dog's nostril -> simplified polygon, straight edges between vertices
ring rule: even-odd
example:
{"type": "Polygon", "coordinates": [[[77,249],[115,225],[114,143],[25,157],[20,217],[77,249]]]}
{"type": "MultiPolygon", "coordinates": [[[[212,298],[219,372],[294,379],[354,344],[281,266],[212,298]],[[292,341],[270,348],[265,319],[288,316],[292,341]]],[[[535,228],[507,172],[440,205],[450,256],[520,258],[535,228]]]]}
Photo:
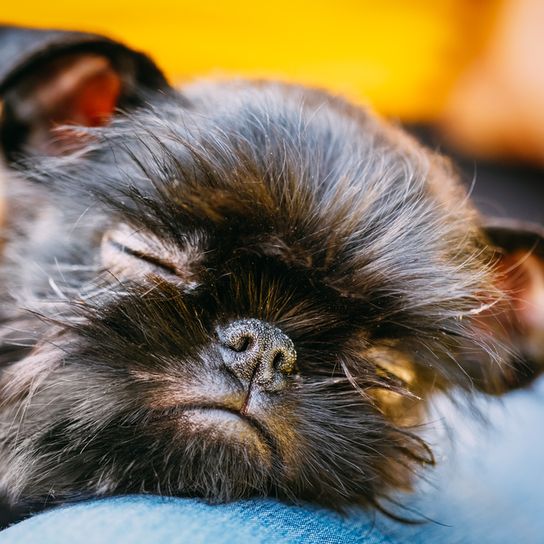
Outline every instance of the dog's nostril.
{"type": "Polygon", "coordinates": [[[286,376],[293,374],[296,369],[296,353],[292,345],[286,344],[288,345],[283,345],[277,350],[272,359],[272,367],[276,373],[285,375],[286,376]]]}
{"type": "Polygon", "coordinates": [[[282,368],[283,364],[284,363],[286,358],[284,353],[280,350],[278,350],[274,356],[272,361],[273,369],[279,372],[282,372],[282,368]]]}
{"type": "Polygon", "coordinates": [[[233,339],[229,342],[227,342],[227,347],[230,347],[233,351],[241,353],[249,350],[253,347],[254,343],[254,339],[249,335],[244,335],[233,339]]]}

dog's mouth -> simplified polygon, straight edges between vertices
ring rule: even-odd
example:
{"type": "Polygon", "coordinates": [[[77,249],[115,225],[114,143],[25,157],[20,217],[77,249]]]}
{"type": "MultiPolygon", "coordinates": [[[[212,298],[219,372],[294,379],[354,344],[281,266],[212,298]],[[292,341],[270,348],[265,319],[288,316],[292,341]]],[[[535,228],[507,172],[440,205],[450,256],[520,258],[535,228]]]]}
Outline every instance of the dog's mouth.
{"type": "Polygon", "coordinates": [[[254,418],[248,415],[243,411],[220,405],[191,405],[179,407],[180,415],[188,417],[194,422],[195,418],[208,420],[210,423],[219,425],[226,424],[230,422],[251,428],[258,434],[269,434],[264,432],[263,425],[254,418]]]}
{"type": "Polygon", "coordinates": [[[181,405],[161,411],[161,417],[176,418],[181,426],[192,434],[204,434],[209,437],[241,444],[245,446],[255,445],[259,450],[267,450],[269,455],[275,455],[277,451],[277,441],[273,434],[263,422],[241,410],[219,404],[192,404],[188,405],[181,405]]]}

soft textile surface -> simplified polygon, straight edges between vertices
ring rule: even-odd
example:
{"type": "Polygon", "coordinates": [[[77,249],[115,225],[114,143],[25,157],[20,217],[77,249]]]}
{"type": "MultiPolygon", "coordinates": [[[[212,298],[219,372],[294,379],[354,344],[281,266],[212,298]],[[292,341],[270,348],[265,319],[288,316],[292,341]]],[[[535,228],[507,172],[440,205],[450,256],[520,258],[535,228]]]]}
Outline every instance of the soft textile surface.
{"type": "MultiPolygon", "coordinates": [[[[233,544],[241,542],[284,543],[312,542],[327,543],[460,543],[509,544],[513,542],[543,543],[544,527],[543,505],[544,489],[544,382],[542,378],[531,390],[512,393],[502,401],[492,399],[483,407],[492,424],[489,429],[473,422],[469,416],[457,413],[452,419],[455,452],[446,446],[441,455],[441,467],[422,484],[417,494],[409,499],[410,506],[433,520],[417,526],[403,526],[369,513],[355,512],[345,518],[320,508],[287,506],[272,500],[245,501],[230,505],[210,506],[197,500],[134,496],[95,501],[49,511],[20,523],[0,533],[0,544],[65,544],[114,542],[118,544],[179,543],[233,544]]],[[[441,418],[434,423],[435,427],[443,426],[441,418]]]]}

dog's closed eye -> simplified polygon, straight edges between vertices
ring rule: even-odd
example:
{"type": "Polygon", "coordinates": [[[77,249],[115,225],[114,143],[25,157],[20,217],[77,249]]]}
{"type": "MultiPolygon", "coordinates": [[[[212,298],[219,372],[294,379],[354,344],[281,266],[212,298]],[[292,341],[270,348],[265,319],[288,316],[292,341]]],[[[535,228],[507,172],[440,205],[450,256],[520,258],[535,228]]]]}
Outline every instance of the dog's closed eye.
{"type": "Polygon", "coordinates": [[[182,284],[187,288],[191,289],[197,286],[195,274],[195,269],[200,259],[201,253],[194,240],[188,240],[185,247],[181,248],[166,242],[149,233],[134,229],[126,224],[121,224],[106,232],[102,238],[101,255],[102,265],[120,279],[136,279],[152,275],[162,277],[168,281],[182,284]]]}

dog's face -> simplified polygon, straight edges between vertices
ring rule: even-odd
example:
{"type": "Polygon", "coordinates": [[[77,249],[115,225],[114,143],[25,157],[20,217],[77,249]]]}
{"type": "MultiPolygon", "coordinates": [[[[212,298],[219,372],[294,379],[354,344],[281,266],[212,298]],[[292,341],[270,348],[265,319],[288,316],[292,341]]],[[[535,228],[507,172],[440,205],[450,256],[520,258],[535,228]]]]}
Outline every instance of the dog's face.
{"type": "Polygon", "coordinates": [[[277,84],[227,83],[192,86],[182,91],[147,96],[147,105],[79,138],[85,140],[84,150],[28,164],[23,179],[13,180],[19,205],[40,190],[42,210],[31,217],[32,229],[8,239],[5,269],[6,326],[2,334],[6,365],[1,377],[3,401],[0,416],[0,486],[12,501],[130,492],[194,495],[222,501],[260,494],[311,500],[338,507],[351,503],[376,503],[390,488],[408,485],[413,464],[433,462],[427,446],[410,428],[420,422],[429,394],[453,385],[465,387],[492,374],[500,349],[490,343],[487,324],[479,317],[499,298],[490,251],[480,230],[477,217],[445,161],[363,111],[320,92],[277,84]],[[32,346],[14,349],[23,340],[32,346]]]}

